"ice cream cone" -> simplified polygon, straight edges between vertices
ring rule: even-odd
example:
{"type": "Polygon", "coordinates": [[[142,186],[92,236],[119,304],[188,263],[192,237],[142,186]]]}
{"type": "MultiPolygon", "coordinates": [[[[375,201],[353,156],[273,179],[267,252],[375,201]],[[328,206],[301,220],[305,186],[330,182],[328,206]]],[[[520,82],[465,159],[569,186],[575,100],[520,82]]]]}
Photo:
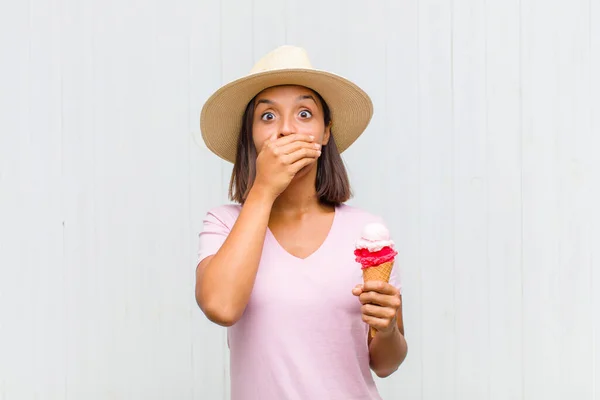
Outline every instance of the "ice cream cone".
{"type": "Polygon", "coordinates": [[[385,282],[389,282],[389,281],[394,263],[393,261],[389,261],[391,262],[386,262],[379,265],[367,268],[363,270],[363,280],[364,282],[376,280],[380,280],[385,282]]]}
{"type": "MultiPolygon", "coordinates": [[[[365,226],[363,230],[361,238],[356,243],[354,253],[356,257],[356,261],[361,264],[363,282],[380,280],[379,281],[389,282],[395,259],[397,253],[394,249],[394,242],[390,239],[389,232],[383,224],[373,223],[365,226]]],[[[370,337],[373,338],[377,332],[375,328],[370,327],[369,332],[370,337]]]]}

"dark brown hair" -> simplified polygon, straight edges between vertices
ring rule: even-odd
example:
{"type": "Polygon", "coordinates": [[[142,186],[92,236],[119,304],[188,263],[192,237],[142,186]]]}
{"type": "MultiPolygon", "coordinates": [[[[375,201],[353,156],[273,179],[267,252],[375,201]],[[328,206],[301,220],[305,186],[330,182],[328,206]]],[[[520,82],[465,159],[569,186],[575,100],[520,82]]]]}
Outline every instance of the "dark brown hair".
{"type": "MultiPolygon", "coordinates": [[[[338,205],[348,200],[352,194],[346,169],[337,147],[332,132],[327,144],[322,146],[322,153],[317,162],[317,171],[315,187],[320,203],[328,205],[338,205]]],[[[243,204],[247,197],[256,176],[256,165],[257,151],[254,144],[252,131],[255,97],[249,102],[243,115],[241,131],[239,135],[235,161],[232,172],[229,189],[229,196],[230,200],[243,204]]],[[[318,98],[323,108],[325,127],[331,122],[331,114],[328,106],[319,93],[314,92],[318,98]]]]}

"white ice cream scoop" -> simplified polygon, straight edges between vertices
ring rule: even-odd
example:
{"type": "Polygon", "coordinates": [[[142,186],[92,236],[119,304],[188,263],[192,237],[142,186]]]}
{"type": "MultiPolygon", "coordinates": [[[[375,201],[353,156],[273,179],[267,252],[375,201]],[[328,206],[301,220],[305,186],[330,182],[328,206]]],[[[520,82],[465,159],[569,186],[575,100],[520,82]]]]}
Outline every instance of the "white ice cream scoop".
{"type": "Polygon", "coordinates": [[[390,238],[389,230],[381,223],[369,223],[363,228],[361,238],[356,243],[355,247],[358,249],[367,249],[371,252],[376,252],[387,246],[394,248],[394,242],[390,238]]]}

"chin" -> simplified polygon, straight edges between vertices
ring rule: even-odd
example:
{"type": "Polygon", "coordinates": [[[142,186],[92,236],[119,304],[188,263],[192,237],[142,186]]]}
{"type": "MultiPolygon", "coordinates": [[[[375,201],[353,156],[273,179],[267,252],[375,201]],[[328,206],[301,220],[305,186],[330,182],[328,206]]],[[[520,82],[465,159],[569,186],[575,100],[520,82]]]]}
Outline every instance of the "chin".
{"type": "Polygon", "coordinates": [[[312,168],[316,168],[316,163],[313,163],[313,164],[306,166],[299,170],[294,177],[293,180],[297,180],[301,179],[311,172],[312,168]]]}

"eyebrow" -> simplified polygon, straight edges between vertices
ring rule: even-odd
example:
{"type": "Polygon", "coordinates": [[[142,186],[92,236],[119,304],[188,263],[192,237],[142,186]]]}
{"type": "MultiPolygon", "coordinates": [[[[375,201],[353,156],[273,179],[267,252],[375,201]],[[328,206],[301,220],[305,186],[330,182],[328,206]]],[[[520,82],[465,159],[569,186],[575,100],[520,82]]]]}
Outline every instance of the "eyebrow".
{"type": "MultiPolygon", "coordinates": [[[[257,101],[254,108],[256,109],[259,104],[265,104],[272,105],[275,103],[271,100],[267,99],[261,99],[257,101]]],[[[309,99],[312,100],[316,105],[317,103],[317,102],[315,98],[311,95],[302,95],[297,97],[297,101],[309,99]]]]}
{"type": "Polygon", "coordinates": [[[311,95],[302,95],[297,98],[298,102],[300,100],[310,99],[311,100],[317,105],[317,102],[315,98],[311,95]]]}
{"type": "Polygon", "coordinates": [[[266,99],[261,99],[257,101],[254,108],[256,109],[258,105],[262,103],[263,104],[273,105],[274,103],[273,101],[266,99]]]}

